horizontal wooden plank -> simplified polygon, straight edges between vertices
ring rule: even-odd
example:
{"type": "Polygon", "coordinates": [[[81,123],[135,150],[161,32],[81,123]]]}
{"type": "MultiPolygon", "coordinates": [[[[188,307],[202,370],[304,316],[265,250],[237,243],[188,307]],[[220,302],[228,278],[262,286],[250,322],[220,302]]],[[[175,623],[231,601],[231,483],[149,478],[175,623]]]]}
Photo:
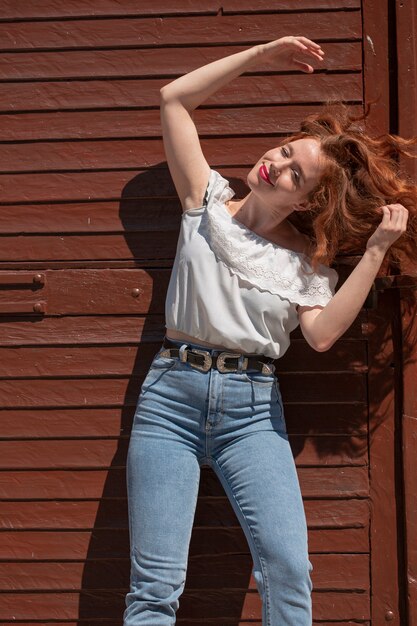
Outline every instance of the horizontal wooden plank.
{"type": "MultiPolygon", "coordinates": [[[[20,303],[47,301],[47,314],[68,314],[81,311],[85,314],[127,313],[144,314],[162,313],[164,309],[166,292],[171,271],[169,269],[148,271],[140,270],[96,270],[90,269],[80,274],[78,270],[52,271],[43,272],[46,277],[45,285],[39,288],[29,289],[0,290],[0,305],[12,301],[17,303],[16,309],[20,303]],[[153,284],[158,285],[158,289],[153,288],[153,284]]],[[[163,254],[163,245],[161,236],[161,247],[159,253],[163,254]]],[[[169,257],[173,254],[171,241],[169,257]]]]}
{"type": "MultiPolygon", "coordinates": [[[[66,20],[64,24],[60,21],[21,22],[9,23],[6,28],[0,29],[0,51],[49,50],[62,50],[118,48],[157,46],[169,46],[242,43],[249,44],[260,43],[285,36],[289,33],[301,34],[315,41],[361,39],[361,11],[345,11],[341,21],[339,12],[321,12],[318,20],[315,13],[296,13],[243,15],[233,16],[222,15],[155,18],[148,16],[144,18],[94,20],[66,20]]],[[[170,57],[170,51],[166,51],[166,55],[170,57]]]]}
{"type": "MultiPolygon", "coordinates": [[[[343,621],[337,620],[336,622],[327,620],[325,621],[315,622],[313,618],[313,623],[322,626],[359,626],[371,626],[370,622],[361,620],[350,621],[343,621]]],[[[237,618],[232,620],[226,620],[222,617],[221,626],[262,626],[262,622],[252,620],[248,621],[237,618]]],[[[78,619],[76,622],[58,622],[48,620],[48,626],[97,626],[97,621],[78,619]]],[[[190,620],[178,617],[177,622],[179,626],[207,626],[207,622],[204,618],[200,619],[194,617],[190,620]]],[[[105,626],[120,626],[120,620],[116,620],[101,618],[99,623],[105,626]]],[[[39,626],[39,622],[29,622],[25,620],[24,622],[18,621],[12,623],[19,624],[26,626],[39,626]]]]}
{"type": "Polygon", "coordinates": [[[0,345],[13,347],[41,345],[45,346],[51,343],[58,345],[83,345],[108,343],[140,345],[141,357],[149,363],[158,350],[162,343],[165,332],[165,322],[164,315],[151,316],[147,319],[135,315],[131,316],[108,316],[104,315],[72,317],[45,317],[33,325],[33,321],[26,319],[2,318],[2,328],[4,332],[0,334],[0,345]]]}
{"type": "MultiPolygon", "coordinates": [[[[245,50],[247,46],[235,45],[234,46],[186,47],[186,55],[183,48],[173,48],[165,49],[139,49],[54,52],[10,52],[1,55],[0,80],[67,79],[72,78],[76,79],[81,77],[85,79],[119,77],[145,77],[154,78],[155,76],[174,77],[223,57],[245,50]]],[[[362,71],[361,43],[353,41],[340,43],[323,43],[325,59],[320,65],[320,71],[362,71]]],[[[255,69],[258,74],[277,70],[271,62],[255,69]]],[[[266,40],[262,35],[261,41],[266,40]]]]}
{"type": "MultiPolygon", "coordinates": [[[[0,111],[60,111],[78,109],[93,109],[155,107],[159,107],[159,91],[168,80],[148,78],[144,79],[70,81],[5,83],[0,83],[0,111]]],[[[334,74],[319,73],[307,74],[296,74],[256,76],[244,75],[235,79],[205,101],[203,106],[230,106],[242,104],[260,104],[275,105],[304,103],[308,93],[308,102],[323,102],[328,98],[338,97],[345,101],[362,101],[362,81],[360,73],[334,74]]]]}
{"type": "MultiPolygon", "coordinates": [[[[129,555],[129,530],[99,530],[89,531],[2,531],[1,535],[0,556],[1,560],[51,560],[110,559],[118,559],[129,555]]],[[[193,529],[193,536],[190,547],[190,558],[195,558],[211,554],[250,553],[246,538],[241,527],[237,525],[232,527],[219,527],[211,528],[197,527],[193,529]]],[[[352,528],[324,529],[318,530],[312,529],[308,531],[309,539],[309,552],[314,553],[369,553],[369,528],[352,528]]]]}
{"type": "MultiPolygon", "coordinates": [[[[121,3],[117,0],[96,0],[89,2],[82,0],[73,0],[69,3],[58,3],[54,0],[37,0],[36,4],[28,3],[23,0],[2,0],[0,7],[0,18],[4,20],[43,19],[77,17],[107,17],[141,15],[153,15],[162,16],[180,14],[217,14],[219,10],[218,0],[174,0],[158,0],[158,4],[153,0],[143,0],[139,3],[135,0],[125,0],[121,3]]],[[[222,0],[222,10],[223,14],[239,12],[249,13],[263,11],[268,12],[330,9],[334,10],[355,9],[360,8],[360,0],[222,0]]]]}
{"type": "MultiPolygon", "coordinates": [[[[161,136],[161,125],[159,109],[136,111],[112,111],[28,113],[1,116],[3,122],[0,132],[0,141],[20,141],[111,138],[153,138],[161,136]]],[[[221,135],[223,137],[236,135],[238,130],[240,135],[252,135],[257,136],[265,134],[290,133],[298,132],[301,120],[317,111],[317,105],[303,106],[271,106],[249,107],[198,109],[192,113],[199,136],[221,135]]],[[[360,113],[361,108],[358,104],[353,110],[356,114],[360,113]]]]}
{"type": "MultiPolygon", "coordinates": [[[[52,379],[22,380],[0,380],[0,402],[4,408],[19,408],[40,407],[46,408],[63,407],[104,407],[136,404],[143,379],[132,376],[128,380],[119,378],[71,379],[71,384],[63,385],[61,380],[52,379]]],[[[353,373],[326,373],[326,377],[319,373],[309,374],[283,373],[279,377],[284,402],[300,402],[301,397],[304,403],[323,402],[323,397],[328,402],[341,402],[362,403],[366,401],[366,379],[364,375],[353,373]]]]}
{"type": "MultiPolygon", "coordinates": [[[[65,363],[65,376],[124,376],[132,374],[140,375],[146,373],[152,355],[137,346],[94,346],[80,347],[69,345],[65,347],[21,347],[18,351],[15,346],[8,348],[0,348],[0,377],[7,379],[30,377],[54,377],[62,375],[62,364],[65,363]]],[[[332,372],[366,372],[367,347],[366,342],[340,341],[325,353],[318,353],[304,342],[295,344],[290,355],[284,355],[284,362],[280,359],[277,363],[278,371],[287,372],[332,372]]]]}
{"type": "MultiPolygon", "coordinates": [[[[350,621],[329,621],[329,620],[317,622],[313,619],[313,624],[319,626],[371,626],[370,622],[361,620],[350,621]]],[[[257,620],[250,619],[249,621],[237,618],[230,620],[222,618],[221,622],[221,626],[262,626],[261,618],[257,620]]],[[[97,626],[97,621],[91,620],[77,619],[77,622],[62,621],[60,622],[48,620],[48,626],[97,626]]],[[[200,619],[193,617],[191,620],[187,619],[182,619],[178,616],[177,620],[178,626],[207,626],[207,622],[204,618],[200,619]]],[[[104,626],[120,626],[120,620],[100,618],[100,623],[104,626]]],[[[28,622],[27,620],[23,621],[15,621],[12,623],[24,626],[39,626],[39,622],[28,622]]],[[[212,622],[212,626],[217,626],[216,622],[212,622]]]]}
{"type": "MultiPolygon", "coordinates": [[[[119,202],[122,195],[124,200],[132,198],[167,197],[176,197],[175,189],[166,169],[161,169],[158,173],[158,181],[159,187],[156,187],[156,175],[152,170],[150,174],[145,170],[135,174],[131,171],[85,172],[50,174],[0,175],[0,185],[3,191],[2,198],[3,202],[41,202],[74,200],[78,201],[108,199],[117,199],[119,202]]],[[[242,187],[245,169],[229,170],[229,175],[239,175],[242,187]]]]}
{"type": "MultiPolygon", "coordinates": [[[[157,258],[166,259],[174,259],[176,247],[175,233],[153,232],[136,233],[130,236],[122,235],[98,235],[74,236],[68,235],[64,237],[54,236],[45,237],[41,235],[22,237],[17,236],[3,239],[0,259],[7,261],[45,261],[57,259],[61,260],[92,259],[153,259],[157,258]]],[[[25,300],[43,296],[45,292],[39,290],[37,294],[25,293],[20,294],[14,293],[11,299],[10,293],[0,292],[0,302],[12,300],[19,301],[21,295],[25,300]]],[[[138,310],[137,306],[130,310],[138,310]]]]}
{"type": "MultiPolygon", "coordinates": [[[[85,617],[98,619],[104,615],[108,618],[120,618],[125,608],[125,595],[127,590],[117,592],[89,591],[79,593],[9,594],[2,594],[2,605],[0,611],[0,619],[5,620],[20,619],[45,620],[49,623],[49,619],[78,619],[80,611],[85,617]]],[[[222,626],[225,624],[224,619],[234,619],[236,624],[249,619],[261,619],[262,608],[260,595],[254,591],[243,596],[234,590],[205,590],[203,597],[199,591],[195,592],[184,590],[182,595],[181,614],[182,618],[190,618],[203,612],[206,618],[221,620],[222,626]]],[[[314,613],[317,620],[332,619],[336,620],[347,619],[370,619],[370,599],[368,593],[348,593],[327,591],[327,593],[319,593],[314,596],[317,600],[314,604],[314,613]]]]}
{"type": "MultiPolygon", "coordinates": [[[[60,438],[73,437],[75,431],[79,437],[111,437],[128,436],[131,431],[135,407],[113,407],[115,408],[59,409],[2,409],[1,439],[37,438],[60,438]]],[[[364,435],[367,431],[368,409],[366,403],[329,403],[325,399],[320,403],[311,404],[295,403],[285,403],[285,415],[287,430],[290,436],[294,434],[317,435],[364,435]]]]}
{"type": "MultiPolygon", "coordinates": [[[[0,527],[4,530],[64,529],[71,530],[128,529],[128,499],[105,499],[107,500],[83,501],[20,501],[17,507],[16,502],[0,502],[0,527]]],[[[305,500],[304,505],[308,527],[312,529],[359,527],[369,527],[370,504],[367,499],[356,499],[350,498],[345,500],[305,500]]],[[[194,518],[194,527],[228,527],[240,525],[228,497],[225,495],[216,497],[200,496],[194,518]]],[[[4,581],[1,576],[2,566],[0,562],[0,587],[3,591],[4,581]]]]}
{"type": "MultiPolygon", "coordinates": [[[[0,498],[12,501],[43,499],[50,499],[63,501],[76,499],[81,500],[89,499],[126,498],[126,472],[124,468],[105,470],[51,470],[47,472],[36,470],[28,471],[24,470],[6,471],[0,472],[0,498]]],[[[303,496],[319,498],[369,498],[369,479],[367,466],[327,467],[323,466],[318,470],[313,467],[298,467],[297,471],[303,496]]],[[[203,496],[224,496],[224,491],[212,469],[203,466],[199,494],[203,496]]]]}
{"type": "MultiPolygon", "coordinates": [[[[327,619],[324,621],[320,621],[320,626],[370,626],[370,622],[361,620],[337,621],[327,619]]],[[[249,621],[243,620],[237,618],[233,620],[222,619],[222,626],[262,626],[261,621],[254,620],[250,619],[249,621]]],[[[182,626],[207,626],[207,622],[203,620],[193,619],[186,619],[179,622],[182,626]]],[[[67,621],[64,626],[97,626],[92,622],[86,625],[84,621],[82,621],[77,624],[71,623],[67,621]]],[[[118,623],[110,621],[104,621],[105,626],[120,626],[119,621],[118,623]]],[[[36,625],[24,622],[24,626],[34,626],[36,625]]],[[[57,626],[55,624],[48,622],[48,626],[57,626]]],[[[313,621],[314,619],[314,610],[313,612],[313,621]]],[[[314,620],[312,624],[316,624],[314,620]]],[[[63,626],[62,621],[60,626],[63,626]]],[[[23,625],[23,622],[19,622],[23,625]]]]}
{"type": "MultiPolygon", "coordinates": [[[[77,621],[52,621],[48,620],[48,626],[97,626],[97,620],[91,620],[77,619],[77,621]]],[[[371,626],[370,622],[361,620],[350,621],[338,621],[327,620],[321,622],[320,626],[371,626]]],[[[251,619],[248,621],[237,618],[232,620],[222,619],[222,626],[262,626],[261,621],[251,619]]],[[[178,623],[182,626],[207,626],[207,621],[202,620],[198,619],[185,619],[178,623]]],[[[104,617],[99,620],[103,626],[120,626],[120,620],[108,619],[104,617]]],[[[24,622],[15,620],[13,623],[23,626],[39,626],[39,622],[28,622],[26,619],[24,622]]]]}
{"type": "MultiPolygon", "coordinates": [[[[163,147],[161,139],[139,140],[128,139],[121,140],[70,142],[40,142],[25,144],[3,144],[0,156],[0,172],[37,172],[54,171],[135,168],[155,166],[165,161],[163,147]]],[[[220,151],[221,143],[226,156],[229,152],[229,160],[233,158],[230,152],[239,141],[240,151],[246,153],[247,148],[251,145],[251,157],[255,150],[260,156],[265,150],[259,151],[260,144],[270,143],[264,139],[248,138],[229,139],[229,149],[225,150],[224,142],[220,139],[201,140],[202,148],[207,154],[208,159],[213,158],[213,152],[220,151]]]]}
{"type": "Polygon", "coordinates": [[[38,233],[46,234],[83,233],[111,233],[147,230],[164,231],[178,231],[181,220],[181,204],[179,198],[143,198],[139,201],[134,199],[123,199],[123,211],[120,206],[120,201],[53,204],[3,205],[0,212],[0,234],[15,234],[38,233]]]}
{"type": "MultiPolygon", "coordinates": [[[[110,170],[128,168],[135,170],[145,167],[149,168],[146,177],[131,171],[132,192],[137,192],[137,187],[145,184],[149,194],[155,197],[164,195],[164,189],[161,185],[161,169],[165,172],[165,152],[161,139],[130,139],[116,140],[46,142],[3,144],[0,154],[0,171],[4,173],[47,172],[63,172],[73,170],[93,170],[106,169],[110,170]]],[[[210,165],[216,169],[221,167],[237,165],[241,166],[246,165],[252,167],[266,151],[276,146],[277,137],[259,136],[244,137],[229,137],[226,143],[223,138],[202,138],[200,143],[203,152],[210,165]]],[[[172,188],[167,174],[164,182],[167,188],[172,188]]],[[[234,189],[234,181],[230,181],[230,186],[234,189]]]]}
{"type": "Polygon", "coordinates": [[[323,373],[328,371],[351,372],[363,373],[367,371],[367,345],[365,341],[362,342],[339,339],[327,352],[320,353],[314,350],[307,344],[302,341],[296,341],[292,340],[291,347],[276,363],[276,371],[279,376],[279,372],[292,372],[299,371],[308,372],[319,371],[323,373]],[[322,357],[317,359],[318,354],[322,357]]]}
{"type": "MultiPolygon", "coordinates": [[[[0,469],[60,469],[69,468],[98,469],[125,466],[129,442],[127,438],[118,439],[78,439],[22,441],[0,441],[0,469]]],[[[292,448],[297,453],[297,462],[305,466],[342,465],[349,466],[366,465],[368,452],[366,442],[366,436],[341,436],[343,435],[321,437],[293,435],[291,442],[292,448]],[[298,444],[302,438],[302,447],[298,444]]],[[[204,425],[194,431],[204,433],[204,425]]],[[[71,380],[66,386],[72,386],[73,381],[71,380]]]]}
{"type": "MultiPolygon", "coordinates": [[[[129,588],[129,577],[130,561],[126,559],[96,560],[88,559],[85,563],[75,562],[51,562],[47,563],[37,562],[0,562],[0,590],[4,592],[11,591],[44,591],[92,589],[120,589],[129,588]]],[[[256,584],[247,554],[233,554],[225,556],[214,554],[188,560],[186,589],[229,589],[256,590],[256,584]]],[[[313,566],[312,578],[314,590],[323,592],[330,590],[365,592],[369,590],[369,556],[365,554],[310,554],[310,560],[313,566]]]]}
{"type": "MultiPolygon", "coordinates": [[[[8,319],[3,316],[1,327],[3,331],[0,335],[0,346],[10,346],[14,348],[29,346],[45,346],[52,344],[57,346],[76,345],[107,344],[140,345],[140,358],[144,363],[144,369],[161,346],[165,332],[165,320],[163,314],[150,316],[146,318],[135,316],[111,316],[101,315],[95,316],[45,317],[39,320],[34,325],[31,319],[8,319]]],[[[367,310],[361,310],[357,318],[344,334],[342,339],[363,339],[363,327],[367,320],[367,310]]],[[[302,339],[302,334],[299,328],[292,332],[292,344],[287,352],[291,352],[295,341],[302,339]]],[[[327,359],[326,353],[315,353],[316,360],[327,359]]],[[[276,362],[278,372],[283,360],[276,362]]],[[[113,283],[119,277],[115,274],[113,283]]]]}

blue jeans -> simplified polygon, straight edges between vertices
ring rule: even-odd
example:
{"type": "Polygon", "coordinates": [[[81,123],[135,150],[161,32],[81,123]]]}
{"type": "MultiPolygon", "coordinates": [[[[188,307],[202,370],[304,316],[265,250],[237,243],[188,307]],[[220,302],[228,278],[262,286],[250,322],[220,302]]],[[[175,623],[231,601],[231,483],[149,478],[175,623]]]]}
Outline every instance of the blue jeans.
{"type": "MultiPolygon", "coordinates": [[[[198,493],[201,465],[209,465],[218,477],[244,531],[253,560],[253,573],[262,601],[262,626],[312,626],[311,573],[313,567],[308,557],[307,523],[294,460],[288,439],[279,384],[275,373],[265,375],[255,369],[223,373],[214,368],[204,372],[177,358],[160,356],[161,348],[155,356],[141,388],[133,423],[127,461],[127,477],[131,570],[130,590],[125,599],[124,626],[166,626],[174,624],[180,596],[185,586],[189,547],[198,493]]],[[[197,343],[185,344],[176,340],[177,347],[207,349],[197,343]]],[[[211,354],[222,352],[212,349],[211,354]]]]}

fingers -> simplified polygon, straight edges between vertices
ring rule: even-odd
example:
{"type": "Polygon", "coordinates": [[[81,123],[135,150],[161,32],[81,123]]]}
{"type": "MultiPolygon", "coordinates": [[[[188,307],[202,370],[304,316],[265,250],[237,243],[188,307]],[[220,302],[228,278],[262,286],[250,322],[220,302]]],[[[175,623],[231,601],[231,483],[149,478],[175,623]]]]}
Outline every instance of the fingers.
{"type": "Polygon", "coordinates": [[[402,229],[404,233],[405,232],[407,228],[409,213],[407,209],[405,209],[403,213],[402,229]]]}
{"type": "Polygon", "coordinates": [[[399,232],[403,232],[406,230],[408,218],[408,211],[403,205],[399,204],[392,204],[388,205],[381,206],[383,213],[383,217],[381,222],[381,226],[385,229],[394,231],[399,232]]]}
{"type": "Polygon", "coordinates": [[[304,43],[307,46],[311,46],[312,48],[316,48],[317,50],[321,50],[321,46],[318,44],[307,38],[302,36],[298,36],[297,39],[304,43]]]}
{"type": "Polygon", "coordinates": [[[308,50],[308,52],[320,60],[323,60],[324,52],[319,44],[317,44],[311,40],[305,37],[300,36],[295,38],[299,43],[303,45],[305,50],[308,50]]]}
{"type": "MultiPolygon", "coordinates": [[[[323,61],[323,55],[324,53],[321,49],[319,45],[312,42],[306,38],[302,37],[294,37],[293,42],[301,52],[305,55],[309,55],[314,57],[320,61],[323,61]]],[[[304,61],[297,59],[293,55],[292,59],[293,63],[298,66],[300,70],[309,73],[313,73],[314,69],[310,64],[304,61]]]]}
{"type": "Polygon", "coordinates": [[[310,65],[306,63],[293,58],[293,61],[302,71],[306,72],[311,73],[314,71],[314,68],[310,65]]]}
{"type": "Polygon", "coordinates": [[[285,62],[289,62],[295,65],[302,71],[310,73],[315,70],[308,61],[312,59],[295,59],[294,54],[302,55],[306,57],[311,57],[321,62],[323,61],[324,53],[320,45],[305,37],[299,36],[286,36],[261,45],[261,49],[262,55],[264,59],[273,58],[276,56],[285,62]]]}

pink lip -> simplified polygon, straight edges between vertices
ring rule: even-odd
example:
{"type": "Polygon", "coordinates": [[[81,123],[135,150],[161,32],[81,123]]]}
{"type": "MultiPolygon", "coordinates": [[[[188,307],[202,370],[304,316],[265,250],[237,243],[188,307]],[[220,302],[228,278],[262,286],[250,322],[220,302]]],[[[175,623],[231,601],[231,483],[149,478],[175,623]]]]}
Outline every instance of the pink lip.
{"type": "Polygon", "coordinates": [[[262,164],[259,170],[259,173],[262,178],[271,185],[273,186],[273,184],[270,179],[268,173],[268,171],[265,165],[263,164],[262,164]]]}

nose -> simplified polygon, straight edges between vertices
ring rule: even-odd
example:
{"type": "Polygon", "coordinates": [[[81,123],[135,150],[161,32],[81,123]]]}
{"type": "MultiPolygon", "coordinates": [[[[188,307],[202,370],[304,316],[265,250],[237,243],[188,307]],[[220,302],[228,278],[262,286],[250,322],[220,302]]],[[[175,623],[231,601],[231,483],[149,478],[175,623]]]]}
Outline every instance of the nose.
{"type": "Polygon", "coordinates": [[[271,178],[273,178],[273,179],[274,184],[280,175],[281,171],[281,166],[277,166],[276,164],[272,163],[271,164],[271,174],[272,174],[271,178]]]}

